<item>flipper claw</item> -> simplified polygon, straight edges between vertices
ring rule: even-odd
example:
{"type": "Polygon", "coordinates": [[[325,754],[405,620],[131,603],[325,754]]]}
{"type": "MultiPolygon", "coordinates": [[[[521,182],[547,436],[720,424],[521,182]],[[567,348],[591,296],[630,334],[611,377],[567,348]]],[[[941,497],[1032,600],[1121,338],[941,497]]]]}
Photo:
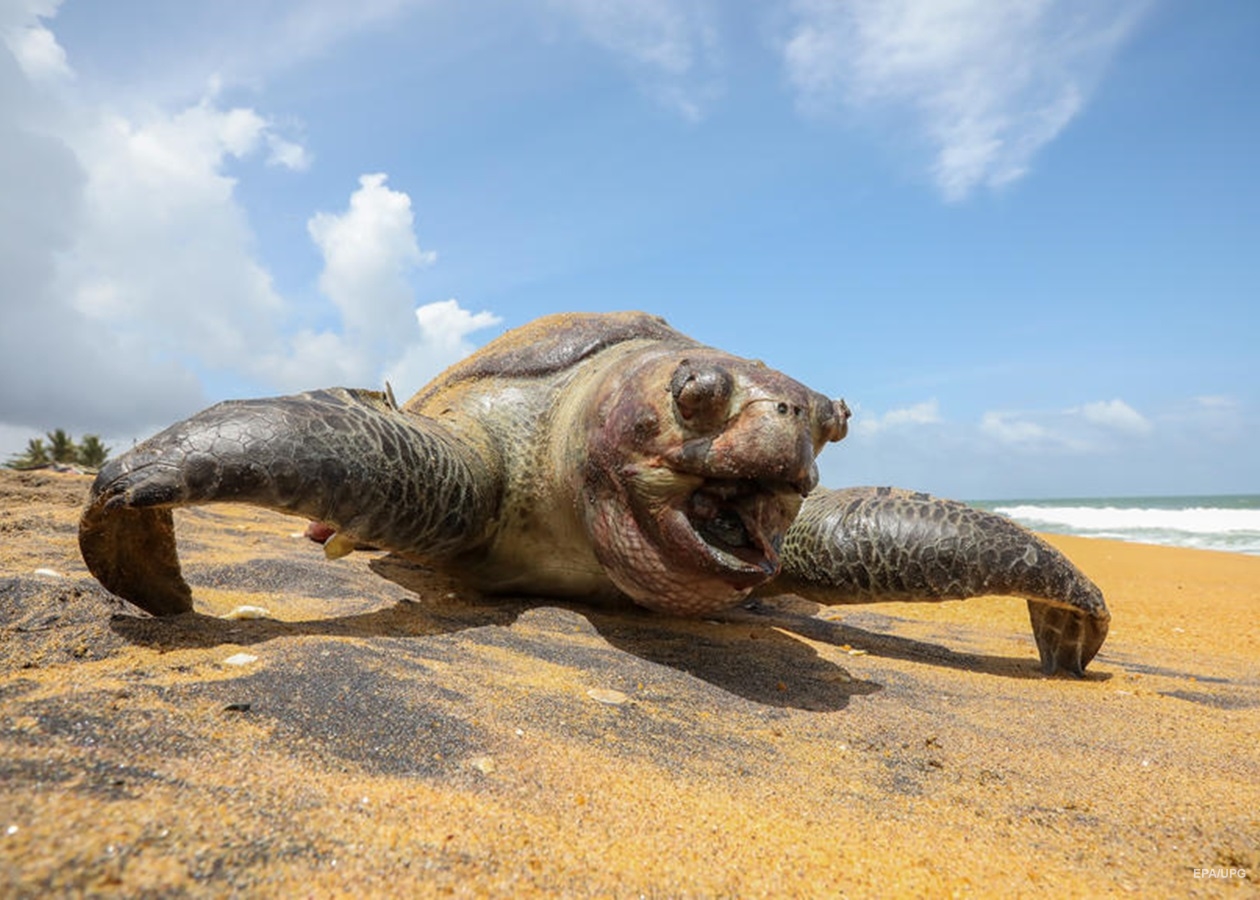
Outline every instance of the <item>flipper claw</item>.
{"type": "Polygon", "coordinates": [[[90,570],[106,589],[155,615],[171,615],[191,611],[193,607],[191,590],[181,574],[176,549],[172,511],[166,507],[135,508],[106,501],[92,504],[84,511],[80,524],[79,541],[82,555],[90,570]]]}
{"type": "Polygon", "coordinates": [[[1085,668],[1096,654],[1106,638],[1110,619],[1109,615],[1092,615],[1075,609],[1029,600],[1028,605],[1031,623],[1041,659],[1043,674],[1052,675],[1061,670],[1082,678],[1085,668]]]}

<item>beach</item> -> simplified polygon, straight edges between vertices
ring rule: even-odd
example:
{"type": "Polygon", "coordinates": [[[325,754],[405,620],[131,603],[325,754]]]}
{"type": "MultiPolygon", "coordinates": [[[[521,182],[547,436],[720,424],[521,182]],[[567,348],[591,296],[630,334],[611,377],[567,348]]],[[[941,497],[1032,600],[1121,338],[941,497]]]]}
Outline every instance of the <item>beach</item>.
{"type": "Polygon", "coordinates": [[[478,601],[432,574],[370,552],[329,563],[292,517],[221,505],[178,514],[181,554],[202,615],[153,620],[101,590],[78,558],[75,527],[89,477],[0,470],[0,896],[80,895],[413,896],[1255,896],[1260,857],[1260,556],[1047,534],[1103,591],[1113,615],[1110,636],[1083,679],[1041,676],[1023,601],[995,596],[941,604],[884,604],[823,609],[788,597],[714,621],[681,621],[636,610],[530,600],[478,601]],[[243,606],[259,618],[219,618],[243,606]]]}

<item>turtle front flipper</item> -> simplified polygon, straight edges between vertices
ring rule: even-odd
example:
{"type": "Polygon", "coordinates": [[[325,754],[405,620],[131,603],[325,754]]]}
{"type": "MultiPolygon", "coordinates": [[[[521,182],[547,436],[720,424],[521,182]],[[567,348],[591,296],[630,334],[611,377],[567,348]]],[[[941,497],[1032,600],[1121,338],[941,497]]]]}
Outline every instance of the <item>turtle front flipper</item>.
{"type": "Polygon", "coordinates": [[[489,450],[474,443],[476,435],[457,437],[437,421],[399,412],[384,394],[337,388],[284,397],[221,403],[169,428],[105,465],[94,483],[78,530],[81,553],[91,573],[111,592],[158,616],[192,610],[191,591],[181,575],[175,544],[172,508],[223,501],[246,503],[330,523],[337,530],[379,547],[439,560],[475,546],[484,539],[497,509],[500,475],[489,450]]]}
{"type": "Polygon", "coordinates": [[[1079,676],[1104,642],[1111,619],[1100,590],[1061,553],[1011,519],[957,502],[892,488],[856,488],[835,491],[817,490],[807,498],[784,538],[782,574],[758,593],[793,593],[824,604],[962,599],[985,594],[1011,595],[1026,598],[1044,673],[1065,670],[1079,676]]]}

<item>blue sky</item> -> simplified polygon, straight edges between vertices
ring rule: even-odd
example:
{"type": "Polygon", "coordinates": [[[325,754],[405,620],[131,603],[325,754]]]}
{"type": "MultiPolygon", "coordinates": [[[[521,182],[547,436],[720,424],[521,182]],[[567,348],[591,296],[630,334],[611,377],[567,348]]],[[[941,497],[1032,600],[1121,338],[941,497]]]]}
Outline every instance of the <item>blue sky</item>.
{"type": "Polygon", "coordinates": [[[1260,492],[1260,176],[1260,4],[1245,0],[1187,4],[1154,0],[785,0],[755,4],[698,0],[359,0],[259,0],[253,3],[0,0],[0,456],[53,427],[101,434],[117,449],[218,399],[390,380],[400,396],[502,330],[555,310],[650,309],[702,341],[767,362],[856,409],[851,435],[820,460],[825,484],[892,483],[965,498],[1260,492]]]}

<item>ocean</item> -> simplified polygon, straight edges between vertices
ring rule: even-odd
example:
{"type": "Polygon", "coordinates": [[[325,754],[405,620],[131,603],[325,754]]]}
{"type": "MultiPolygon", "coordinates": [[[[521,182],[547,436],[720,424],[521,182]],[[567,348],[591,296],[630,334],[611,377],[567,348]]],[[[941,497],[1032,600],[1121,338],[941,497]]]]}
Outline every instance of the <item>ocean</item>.
{"type": "Polygon", "coordinates": [[[1260,495],[1240,495],[1156,497],[1129,497],[1041,500],[972,501],[971,505],[1001,513],[1036,531],[1260,555],[1260,495]]]}

